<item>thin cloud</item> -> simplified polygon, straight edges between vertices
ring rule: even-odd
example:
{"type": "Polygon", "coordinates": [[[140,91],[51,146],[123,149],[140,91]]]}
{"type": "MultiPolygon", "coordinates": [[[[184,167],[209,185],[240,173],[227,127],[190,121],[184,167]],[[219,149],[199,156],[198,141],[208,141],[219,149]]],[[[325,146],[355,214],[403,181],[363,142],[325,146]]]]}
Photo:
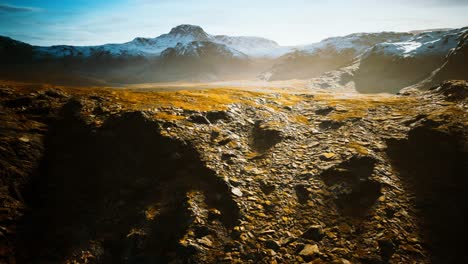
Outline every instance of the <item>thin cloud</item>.
{"type": "Polygon", "coordinates": [[[0,12],[5,13],[18,13],[31,12],[35,12],[40,10],[39,8],[27,7],[17,6],[5,4],[0,4],[0,12]]]}

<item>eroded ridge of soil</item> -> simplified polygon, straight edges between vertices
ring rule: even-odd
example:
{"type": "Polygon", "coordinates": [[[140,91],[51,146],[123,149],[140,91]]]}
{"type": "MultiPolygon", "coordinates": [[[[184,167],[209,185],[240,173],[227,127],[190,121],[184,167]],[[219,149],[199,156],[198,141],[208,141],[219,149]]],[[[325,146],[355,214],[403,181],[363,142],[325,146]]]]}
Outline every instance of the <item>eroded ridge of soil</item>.
{"type": "Polygon", "coordinates": [[[230,88],[195,91],[160,92],[101,89],[78,89],[5,83],[0,88],[0,263],[389,263],[463,263],[468,261],[463,249],[467,242],[464,190],[468,176],[467,83],[454,80],[426,92],[406,91],[399,96],[313,93],[305,91],[272,90],[268,92],[230,88]]]}

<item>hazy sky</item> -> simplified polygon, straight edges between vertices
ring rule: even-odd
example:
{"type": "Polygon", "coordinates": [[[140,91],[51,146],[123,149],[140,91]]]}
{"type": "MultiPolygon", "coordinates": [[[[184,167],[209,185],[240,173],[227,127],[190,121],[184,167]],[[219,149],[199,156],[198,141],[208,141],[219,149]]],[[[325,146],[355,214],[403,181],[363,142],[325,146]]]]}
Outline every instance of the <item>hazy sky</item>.
{"type": "Polygon", "coordinates": [[[193,24],[202,26],[208,33],[217,34],[259,36],[272,39],[283,45],[295,45],[315,42],[327,37],[359,32],[392,31],[405,31],[419,29],[468,26],[468,0],[289,0],[285,1],[267,0],[191,0],[62,0],[20,0],[14,1],[0,0],[0,34],[33,44],[40,45],[66,44],[77,45],[84,45],[126,42],[138,36],[145,37],[154,37],[167,32],[173,27],[180,24],[193,24]]]}

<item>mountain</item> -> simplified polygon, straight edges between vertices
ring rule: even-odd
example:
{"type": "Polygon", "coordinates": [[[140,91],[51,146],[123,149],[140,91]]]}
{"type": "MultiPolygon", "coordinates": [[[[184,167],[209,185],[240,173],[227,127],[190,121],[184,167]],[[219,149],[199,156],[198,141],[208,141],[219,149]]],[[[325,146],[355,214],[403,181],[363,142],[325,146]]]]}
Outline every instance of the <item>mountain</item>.
{"type": "Polygon", "coordinates": [[[355,85],[357,90],[363,92],[396,92],[403,88],[417,83],[428,77],[431,73],[442,65],[446,57],[452,49],[456,48],[464,33],[468,31],[468,27],[444,31],[435,31],[419,33],[406,40],[391,43],[387,42],[377,44],[363,54],[360,60],[360,65],[354,76],[355,85]]]}
{"type": "Polygon", "coordinates": [[[216,43],[209,41],[193,41],[185,44],[179,43],[174,47],[168,48],[161,52],[158,60],[156,60],[139,75],[142,80],[151,81],[156,79],[160,81],[176,81],[180,80],[199,81],[210,81],[229,76],[234,73],[239,72],[243,69],[249,69],[250,60],[246,54],[231,48],[223,44],[216,43]]]}
{"type": "Polygon", "coordinates": [[[174,28],[168,33],[155,38],[136,38],[129,42],[121,44],[107,44],[99,46],[68,46],[62,45],[47,47],[34,46],[8,38],[0,38],[0,76],[9,79],[28,79],[54,82],[71,78],[75,82],[80,79],[79,83],[109,82],[116,83],[170,81],[177,80],[195,80],[201,76],[205,76],[200,80],[213,79],[222,79],[224,74],[232,76],[233,73],[250,70],[248,55],[232,47],[232,45],[252,55],[261,51],[265,53],[268,47],[277,47],[276,43],[262,38],[244,37],[211,36],[198,26],[186,25],[181,25],[174,28]]]}
{"type": "Polygon", "coordinates": [[[163,51],[160,55],[164,58],[171,57],[198,57],[198,58],[211,56],[218,57],[222,57],[227,59],[232,58],[244,59],[248,59],[247,55],[239,51],[229,47],[223,44],[220,44],[208,41],[193,41],[188,43],[179,43],[174,47],[168,48],[163,51]]]}
{"type": "Polygon", "coordinates": [[[357,33],[344,36],[332,37],[310,45],[286,47],[266,38],[207,34],[201,27],[192,25],[180,25],[173,28],[167,33],[154,38],[136,38],[126,43],[95,46],[73,46],[61,45],[46,47],[35,46],[5,37],[0,37],[0,79],[26,80],[66,84],[116,84],[188,80],[193,81],[245,79],[258,78],[269,81],[295,79],[305,79],[322,88],[332,87],[351,88],[363,92],[397,92],[402,88],[424,82],[425,85],[456,76],[465,77],[464,44],[458,48],[460,40],[468,28],[444,30],[426,30],[409,33],[399,32],[357,33]]]}
{"type": "Polygon", "coordinates": [[[412,35],[408,33],[383,32],[379,33],[358,33],[340,37],[335,37],[329,38],[314,44],[298,47],[293,51],[284,55],[274,64],[272,68],[262,74],[260,78],[268,80],[305,79],[315,77],[325,72],[345,66],[350,63],[358,56],[374,45],[384,42],[390,42],[406,40],[412,35]]]}
{"type": "Polygon", "coordinates": [[[290,50],[288,48],[280,46],[274,41],[258,37],[233,37],[222,35],[211,35],[205,32],[201,27],[192,25],[180,25],[171,29],[169,33],[153,38],[143,38],[139,37],[129,42],[118,44],[108,44],[97,46],[84,46],[82,47],[61,45],[48,47],[35,47],[39,53],[39,57],[58,57],[75,56],[88,57],[98,53],[107,53],[114,56],[134,56],[153,57],[159,55],[168,48],[173,48],[179,44],[188,44],[195,41],[200,41],[217,43],[239,51],[253,57],[260,56],[279,56],[290,50]]]}
{"type": "Polygon", "coordinates": [[[415,85],[416,88],[425,89],[433,87],[442,82],[448,80],[468,80],[468,69],[467,65],[468,61],[468,31],[467,31],[461,35],[460,40],[456,48],[452,49],[446,57],[444,62],[442,66],[437,69],[426,79],[419,83],[415,85]]]}
{"type": "Polygon", "coordinates": [[[219,36],[214,36],[212,41],[226,45],[244,53],[252,57],[264,57],[271,58],[278,57],[287,53],[291,51],[292,47],[281,46],[274,41],[268,39],[257,37],[246,37],[240,36],[234,37],[222,35],[217,35],[219,36]]]}

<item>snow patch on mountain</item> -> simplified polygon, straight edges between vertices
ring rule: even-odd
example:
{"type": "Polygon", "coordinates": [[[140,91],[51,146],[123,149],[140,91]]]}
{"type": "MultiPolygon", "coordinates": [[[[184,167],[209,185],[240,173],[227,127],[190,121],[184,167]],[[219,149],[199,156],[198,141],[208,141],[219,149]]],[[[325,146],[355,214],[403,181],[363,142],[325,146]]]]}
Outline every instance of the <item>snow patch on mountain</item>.
{"type": "Polygon", "coordinates": [[[114,56],[133,56],[152,57],[159,56],[165,50],[169,48],[174,48],[181,44],[180,49],[187,49],[194,48],[193,42],[211,42],[223,45],[229,48],[234,56],[241,57],[246,55],[254,57],[277,57],[289,52],[292,48],[279,46],[276,42],[264,38],[256,37],[233,37],[222,35],[217,36],[206,33],[201,27],[192,25],[180,25],[171,29],[169,33],[161,35],[155,38],[142,38],[140,37],[128,42],[120,44],[108,44],[97,46],[67,46],[63,45],[47,47],[36,47],[42,57],[56,57],[61,58],[69,56],[75,56],[88,57],[94,55],[102,55],[106,54],[114,56]]]}
{"type": "Polygon", "coordinates": [[[379,33],[356,33],[344,36],[334,37],[328,38],[317,43],[312,44],[304,46],[302,46],[299,50],[303,51],[309,54],[314,54],[326,50],[331,50],[340,53],[347,50],[352,50],[358,54],[362,54],[364,52],[368,49],[377,44],[383,42],[388,42],[403,41],[409,39],[412,35],[407,33],[383,32],[379,33]]]}
{"type": "Polygon", "coordinates": [[[190,43],[194,41],[209,41],[212,37],[205,32],[200,26],[185,25],[181,25],[174,28],[168,33],[155,38],[136,38],[132,41],[120,44],[107,44],[99,46],[65,46],[37,47],[38,51],[45,55],[56,57],[79,56],[88,57],[92,55],[108,54],[115,56],[140,56],[147,57],[158,56],[163,51],[168,48],[177,46],[179,43],[184,44],[190,43]]]}
{"type": "Polygon", "coordinates": [[[162,57],[172,56],[185,57],[191,57],[216,56],[222,56],[235,58],[246,59],[249,57],[247,55],[239,51],[229,47],[223,44],[214,43],[209,41],[193,41],[193,42],[182,44],[184,43],[178,43],[174,48],[168,48],[161,53],[162,57]]]}
{"type": "Polygon", "coordinates": [[[391,43],[386,42],[378,44],[365,55],[369,55],[373,53],[380,53],[385,55],[401,57],[405,58],[410,57],[427,56],[431,55],[440,56],[444,56],[448,54],[450,50],[456,47],[462,34],[468,31],[468,28],[461,28],[452,30],[424,32],[417,34],[410,38],[404,41],[391,43]]]}
{"type": "Polygon", "coordinates": [[[274,41],[267,39],[259,37],[230,36],[222,35],[212,36],[212,41],[218,43],[226,45],[250,56],[255,57],[278,57],[287,53],[293,49],[290,47],[281,46],[274,41]]]}

